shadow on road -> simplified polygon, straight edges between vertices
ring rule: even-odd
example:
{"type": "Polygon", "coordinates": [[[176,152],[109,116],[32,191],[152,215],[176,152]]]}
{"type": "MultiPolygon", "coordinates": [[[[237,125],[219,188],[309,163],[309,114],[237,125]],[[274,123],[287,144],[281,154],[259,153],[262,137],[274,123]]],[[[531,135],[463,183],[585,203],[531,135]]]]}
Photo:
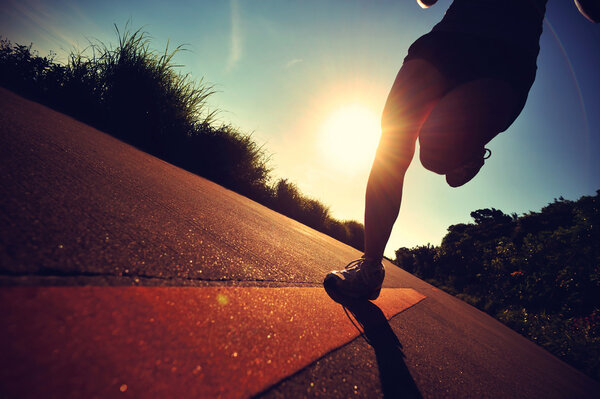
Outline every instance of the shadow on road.
{"type": "Polygon", "coordinates": [[[341,303],[354,317],[357,322],[363,327],[366,340],[374,349],[378,365],[382,388],[385,398],[423,398],[405,363],[401,344],[380,308],[368,300],[341,303]]]}

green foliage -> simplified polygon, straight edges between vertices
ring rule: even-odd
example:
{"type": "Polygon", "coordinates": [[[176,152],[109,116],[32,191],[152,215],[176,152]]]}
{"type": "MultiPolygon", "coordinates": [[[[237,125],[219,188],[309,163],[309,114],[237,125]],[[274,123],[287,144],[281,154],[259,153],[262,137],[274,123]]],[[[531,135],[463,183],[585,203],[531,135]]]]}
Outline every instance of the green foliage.
{"type": "Polygon", "coordinates": [[[302,194],[296,185],[290,182],[286,179],[281,179],[274,185],[272,207],[276,210],[307,225],[325,233],[362,251],[364,248],[364,226],[360,223],[353,221],[338,221],[329,216],[329,208],[325,206],[318,201],[302,194]]]}
{"type": "Polygon", "coordinates": [[[600,273],[600,189],[595,196],[585,196],[574,202],[561,198],[546,206],[539,212],[509,216],[496,209],[482,209],[471,213],[475,223],[450,226],[439,247],[400,248],[396,253],[395,264],[441,287],[494,316],[541,345],[556,355],[595,378],[600,379],[600,273]]]}
{"type": "Polygon", "coordinates": [[[173,60],[177,53],[186,49],[180,45],[170,52],[168,43],[163,53],[151,49],[149,35],[140,29],[131,32],[126,24],[123,34],[115,25],[118,43],[114,48],[101,42],[93,42],[83,51],[72,51],[65,66],[55,63],[53,55],[41,57],[32,50],[32,46],[13,45],[7,40],[0,40],[0,85],[68,114],[158,157],[238,192],[350,245],[362,250],[364,231],[362,224],[352,221],[337,221],[330,216],[328,207],[316,200],[303,195],[294,184],[283,179],[271,185],[269,157],[263,146],[258,145],[251,136],[230,125],[217,125],[215,120],[216,112],[208,109],[207,101],[214,92],[213,87],[201,81],[195,83],[188,74],[179,74],[173,60]]]}

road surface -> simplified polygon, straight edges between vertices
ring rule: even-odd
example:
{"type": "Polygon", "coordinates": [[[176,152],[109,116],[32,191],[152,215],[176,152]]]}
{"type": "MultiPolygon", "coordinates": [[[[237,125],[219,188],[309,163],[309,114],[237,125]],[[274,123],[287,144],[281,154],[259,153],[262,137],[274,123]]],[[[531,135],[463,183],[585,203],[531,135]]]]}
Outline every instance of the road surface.
{"type": "Polygon", "coordinates": [[[600,385],[485,314],[386,262],[387,275],[381,299],[351,308],[355,323],[368,333],[363,340],[340,306],[329,300],[321,286],[324,273],[360,256],[358,251],[211,182],[162,161],[75,120],[0,88],[0,351],[0,397],[236,397],[287,398],[293,397],[558,398],[599,397],[600,385]]]}

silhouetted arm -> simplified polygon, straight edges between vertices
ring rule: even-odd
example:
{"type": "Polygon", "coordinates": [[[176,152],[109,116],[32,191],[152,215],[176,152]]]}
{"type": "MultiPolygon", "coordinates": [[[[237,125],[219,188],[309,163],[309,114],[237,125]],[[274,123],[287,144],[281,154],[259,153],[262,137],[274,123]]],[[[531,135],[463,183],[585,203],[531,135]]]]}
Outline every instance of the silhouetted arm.
{"type": "Polygon", "coordinates": [[[436,0],[417,0],[418,5],[425,9],[433,5],[438,1],[436,0]]]}
{"type": "Polygon", "coordinates": [[[575,4],[582,15],[592,22],[596,23],[600,22],[600,1],[596,0],[574,0],[575,4]]]}

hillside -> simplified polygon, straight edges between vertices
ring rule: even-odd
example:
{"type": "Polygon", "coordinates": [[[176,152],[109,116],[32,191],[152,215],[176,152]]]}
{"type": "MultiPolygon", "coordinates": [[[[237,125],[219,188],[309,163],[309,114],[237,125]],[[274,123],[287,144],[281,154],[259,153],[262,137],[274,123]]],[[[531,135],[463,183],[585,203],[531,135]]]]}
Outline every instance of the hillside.
{"type": "Polygon", "coordinates": [[[538,212],[531,212],[521,216],[507,215],[496,209],[483,209],[472,212],[473,223],[452,225],[439,247],[401,248],[397,250],[395,263],[404,269],[478,307],[544,347],[554,354],[596,379],[600,379],[600,298],[597,294],[600,290],[600,189],[595,196],[584,196],[575,202],[558,198],[538,212]]]}

